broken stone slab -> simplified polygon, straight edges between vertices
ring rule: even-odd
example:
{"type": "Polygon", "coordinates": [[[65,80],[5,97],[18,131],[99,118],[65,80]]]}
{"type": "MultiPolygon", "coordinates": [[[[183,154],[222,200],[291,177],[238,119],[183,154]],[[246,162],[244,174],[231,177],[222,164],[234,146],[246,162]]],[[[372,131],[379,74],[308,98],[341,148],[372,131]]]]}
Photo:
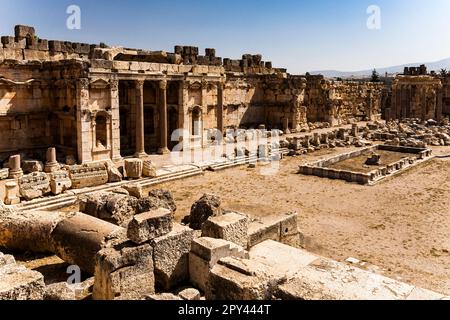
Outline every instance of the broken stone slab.
{"type": "Polygon", "coordinates": [[[96,163],[92,164],[69,166],[70,177],[72,181],[72,187],[75,189],[79,189],[88,187],[92,187],[102,185],[107,183],[109,179],[108,172],[105,165],[101,163],[96,163]]]}
{"type": "Polygon", "coordinates": [[[142,214],[135,215],[128,225],[127,235],[130,240],[137,244],[141,244],[145,242],[149,241],[167,234],[171,232],[173,228],[173,216],[171,211],[163,208],[159,208],[142,214]]]}
{"type": "Polygon", "coordinates": [[[7,168],[2,168],[4,169],[0,169],[0,180],[3,180],[8,179],[9,175],[9,169],[7,168]]]}
{"type": "Polygon", "coordinates": [[[225,214],[221,216],[211,217],[202,225],[202,237],[208,237],[222,239],[235,243],[243,247],[247,247],[248,239],[248,227],[249,221],[247,216],[233,212],[225,214]]]}
{"type": "Polygon", "coordinates": [[[156,167],[151,160],[144,160],[143,162],[143,166],[142,175],[145,177],[153,178],[157,177],[156,167]]]}
{"type": "Polygon", "coordinates": [[[49,174],[50,178],[50,185],[51,191],[53,195],[57,195],[63,193],[68,190],[72,187],[72,182],[69,175],[68,171],[56,171],[54,172],[49,174]]]}
{"type": "Polygon", "coordinates": [[[20,194],[26,201],[41,197],[46,194],[50,192],[50,182],[46,173],[40,172],[34,172],[34,173],[22,176],[19,180],[19,184],[20,194]]]}
{"type": "Polygon", "coordinates": [[[69,284],[65,282],[56,283],[46,286],[44,296],[44,300],[57,301],[63,300],[61,301],[85,300],[91,296],[94,282],[94,277],[92,277],[79,284],[69,284]]]}
{"type": "Polygon", "coordinates": [[[108,181],[109,183],[113,183],[122,181],[123,176],[122,175],[118,169],[116,167],[112,161],[109,161],[105,163],[107,169],[108,175],[108,181]]]}
{"type": "Polygon", "coordinates": [[[24,160],[22,163],[22,169],[25,174],[27,174],[37,172],[41,172],[44,170],[44,166],[42,162],[41,161],[33,160],[24,160]]]}
{"type": "Polygon", "coordinates": [[[191,301],[199,301],[201,297],[200,291],[194,288],[186,288],[179,291],[178,292],[178,296],[184,300],[191,301]]]}
{"type": "Polygon", "coordinates": [[[152,301],[178,301],[183,300],[182,298],[178,296],[171,293],[158,293],[160,294],[155,294],[145,297],[145,300],[152,301]]]}
{"type": "Polygon", "coordinates": [[[150,190],[148,197],[142,198],[138,200],[137,207],[137,212],[140,213],[147,212],[159,208],[165,208],[169,210],[173,213],[176,213],[177,207],[171,192],[167,190],[156,189],[151,191],[150,190]]]}
{"type": "Polygon", "coordinates": [[[143,198],[143,189],[141,185],[137,183],[133,183],[135,184],[131,184],[123,186],[123,189],[127,190],[129,195],[135,197],[139,199],[143,198]]]}
{"type": "Polygon", "coordinates": [[[197,230],[201,229],[204,222],[208,220],[209,217],[213,217],[218,216],[222,214],[221,205],[221,199],[215,195],[209,194],[204,194],[201,198],[192,205],[190,214],[189,219],[189,224],[190,228],[197,230]]]}
{"type": "Polygon", "coordinates": [[[42,274],[36,271],[29,270],[23,266],[17,265],[13,257],[8,255],[4,255],[0,252],[0,300],[7,300],[11,301],[22,300],[42,300],[45,286],[44,282],[44,278],[42,274]]]}
{"type": "Polygon", "coordinates": [[[194,234],[194,230],[174,222],[172,231],[166,235],[156,238],[151,241],[151,245],[153,248],[153,254],[155,274],[155,280],[157,285],[164,290],[170,290],[183,283],[189,281],[189,254],[194,234]]]}
{"type": "Polygon", "coordinates": [[[96,257],[95,274],[95,281],[92,296],[94,300],[139,300],[147,296],[155,293],[155,283],[152,247],[147,244],[137,246],[128,241],[116,244],[111,247],[105,248],[98,252],[96,257]]]}
{"type": "Polygon", "coordinates": [[[270,300],[278,286],[286,278],[273,275],[271,269],[258,261],[229,257],[222,259],[214,266],[209,274],[208,287],[206,293],[206,300],[270,300]]]}
{"type": "Polygon", "coordinates": [[[189,255],[189,271],[191,283],[200,289],[204,292],[207,291],[209,271],[217,264],[220,259],[227,257],[232,257],[247,258],[249,257],[248,253],[241,247],[234,243],[221,239],[202,237],[203,238],[194,239],[191,246],[191,251],[189,255]]]}
{"type": "Polygon", "coordinates": [[[140,179],[142,176],[143,165],[143,161],[140,159],[125,159],[124,162],[125,177],[127,178],[134,179],[140,179]]]}

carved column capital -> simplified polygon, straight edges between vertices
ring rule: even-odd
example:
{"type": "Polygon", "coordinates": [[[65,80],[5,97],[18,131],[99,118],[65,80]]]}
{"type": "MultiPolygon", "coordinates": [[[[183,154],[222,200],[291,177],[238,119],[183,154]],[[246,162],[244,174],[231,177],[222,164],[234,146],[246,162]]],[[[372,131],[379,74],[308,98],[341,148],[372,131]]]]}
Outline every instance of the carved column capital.
{"type": "Polygon", "coordinates": [[[143,90],[144,85],[145,81],[143,80],[135,80],[136,89],[141,90],[143,90]]]}

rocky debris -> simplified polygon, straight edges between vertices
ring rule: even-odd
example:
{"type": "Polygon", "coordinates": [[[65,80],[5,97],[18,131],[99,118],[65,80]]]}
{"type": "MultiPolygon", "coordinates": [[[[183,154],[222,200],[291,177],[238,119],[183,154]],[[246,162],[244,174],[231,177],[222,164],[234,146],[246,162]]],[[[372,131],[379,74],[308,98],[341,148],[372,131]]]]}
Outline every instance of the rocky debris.
{"type": "Polygon", "coordinates": [[[182,298],[172,293],[158,293],[160,294],[155,294],[146,296],[145,299],[145,300],[152,301],[176,301],[183,300],[182,298]]]}
{"type": "Polygon", "coordinates": [[[151,160],[146,160],[144,161],[143,162],[143,166],[142,175],[145,177],[154,178],[157,176],[156,167],[151,160]]]}
{"type": "Polygon", "coordinates": [[[204,222],[210,217],[214,217],[222,215],[221,203],[221,199],[215,195],[209,194],[204,194],[201,198],[192,205],[190,215],[185,221],[189,223],[190,228],[197,230],[201,229],[204,222]]]}
{"type": "Polygon", "coordinates": [[[37,172],[42,172],[44,169],[44,165],[41,161],[33,160],[25,160],[23,161],[22,162],[22,169],[25,174],[27,174],[37,172]]]}
{"type": "Polygon", "coordinates": [[[79,200],[80,206],[80,211],[87,214],[112,223],[122,226],[126,228],[134,215],[146,212],[160,208],[164,208],[170,210],[173,214],[176,210],[176,205],[170,191],[162,190],[154,190],[149,193],[148,197],[144,197],[139,199],[131,195],[130,194],[130,189],[111,193],[101,192],[94,193],[83,197],[79,200]]]}
{"type": "Polygon", "coordinates": [[[143,167],[143,161],[140,159],[128,159],[124,160],[124,174],[126,178],[133,179],[139,179],[142,177],[143,167]]]}
{"type": "Polygon", "coordinates": [[[134,216],[128,226],[127,235],[130,240],[137,244],[141,244],[167,234],[171,232],[173,228],[173,215],[171,211],[163,208],[160,208],[155,210],[144,213],[139,214],[134,216]]]}
{"type": "Polygon", "coordinates": [[[46,286],[44,294],[44,300],[48,300],[55,301],[60,300],[64,301],[73,300],[84,300],[90,297],[92,293],[94,282],[94,277],[92,277],[79,284],[69,284],[65,282],[56,283],[46,286]]]}
{"type": "Polygon", "coordinates": [[[197,289],[193,288],[185,288],[183,289],[178,291],[178,296],[184,300],[191,301],[196,301],[200,300],[201,296],[200,292],[197,289]]]}
{"type": "Polygon", "coordinates": [[[365,164],[366,165],[372,166],[376,166],[380,164],[381,156],[382,155],[377,154],[373,153],[375,154],[370,155],[366,161],[365,164]]]}
{"type": "Polygon", "coordinates": [[[230,212],[220,216],[211,217],[203,223],[202,228],[202,237],[206,237],[222,239],[235,243],[243,247],[247,247],[248,241],[248,228],[249,220],[247,216],[234,212],[230,212]]]}
{"type": "Polygon", "coordinates": [[[153,248],[153,254],[155,274],[155,280],[158,287],[164,290],[170,290],[183,283],[189,280],[189,253],[191,249],[191,245],[194,235],[194,231],[186,226],[183,226],[174,222],[172,231],[166,235],[153,239],[150,244],[153,248]]]}
{"type": "Polygon", "coordinates": [[[17,264],[13,256],[4,254],[0,252],[0,300],[42,300],[45,286],[44,282],[44,278],[42,274],[36,271],[33,271],[17,264]]]}
{"type": "Polygon", "coordinates": [[[108,174],[108,182],[111,183],[118,182],[122,181],[123,176],[122,175],[118,169],[116,167],[112,161],[109,161],[105,163],[108,174]]]}
{"type": "Polygon", "coordinates": [[[46,173],[40,172],[34,172],[34,173],[22,176],[19,180],[19,184],[20,194],[25,200],[30,200],[41,197],[46,194],[50,192],[50,182],[48,177],[46,173]]]}
{"type": "Polygon", "coordinates": [[[139,199],[143,198],[143,190],[141,185],[137,183],[133,183],[133,184],[126,185],[122,187],[123,189],[127,191],[129,195],[139,199]]]}

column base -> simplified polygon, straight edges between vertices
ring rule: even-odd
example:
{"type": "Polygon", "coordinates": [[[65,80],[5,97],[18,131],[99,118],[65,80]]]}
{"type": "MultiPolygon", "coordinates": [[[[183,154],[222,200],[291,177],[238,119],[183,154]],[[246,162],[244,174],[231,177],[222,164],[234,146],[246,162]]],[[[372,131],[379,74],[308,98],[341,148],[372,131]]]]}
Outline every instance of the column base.
{"type": "Polygon", "coordinates": [[[164,148],[159,148],[157,152],[159,155],[163,155],[171,153],[170,152],[170,150],[166,147],[162,147],[164,148]]]}
{"type": "Polygon", "coordinates": [[[8,179],[20,179],[24,174],[22,169],[18,169],[16,170],[10,170],[8,179]]]}
{"type": "Polygon", "coordinates": [[[145,152],[138,152],[134,154],[134,157],[137,158],[141,159],[144,158],[148,157],[148,154],[145,152]]]}
{"type": "Polygon", "coordinates": [[[59,164],[57,162],[55,163],[47,163],[44,168],[44,172],[48,173],[52,173],[59,170],[60,168],[59,164]]]}

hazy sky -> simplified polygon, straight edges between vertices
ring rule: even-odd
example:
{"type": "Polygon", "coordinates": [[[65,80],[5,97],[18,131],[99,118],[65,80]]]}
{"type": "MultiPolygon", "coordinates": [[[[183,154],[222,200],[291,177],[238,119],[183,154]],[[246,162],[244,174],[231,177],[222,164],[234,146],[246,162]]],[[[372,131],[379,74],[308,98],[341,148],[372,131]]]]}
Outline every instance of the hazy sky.
{"type": "Polygon", "coordinates": [[[290,73],[302,73],[313,70],[336,69],[347,71],[409,63],[434,61],[450,57],[450,0],[286,0],[192,0],[186,1],[120,0],[0,0],[0,35],[12,35],[14,24],[34,25],[40,38],[93,43],[104,42],[108,44],[147,49],[173,51],[173,46],[179,44],[199,46],[202,51],[206,47],[216,48],[219,57],[240,58],[243,53],[262,53],[264,60],[272,61],[275,67],[287,67],[290,73]],[[66,28],[66,8],[73,3],[81,8],[81,30],[70,30],[66,28]],[[366,11],[370,5],[378,5],[381,10],[381,30],[369,30],[366,25],[369,15],[366,11]]]}

